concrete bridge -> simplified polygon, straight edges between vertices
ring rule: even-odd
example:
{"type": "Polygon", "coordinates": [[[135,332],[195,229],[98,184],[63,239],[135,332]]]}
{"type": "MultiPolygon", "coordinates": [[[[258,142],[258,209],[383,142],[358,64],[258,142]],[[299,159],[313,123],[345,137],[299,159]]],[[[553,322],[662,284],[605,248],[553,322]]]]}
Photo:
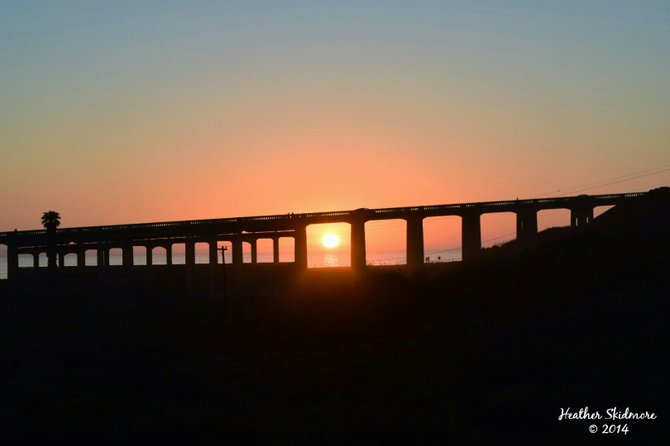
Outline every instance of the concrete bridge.
{"type": "Polygon", "coordinates": [[[273,242],[274,263],[279,263],[279,239],[286,236],[294,239],[294,262],[297,269],[307,269],[307,246],[306,227],[313,224],[334,223],[347,223],[351,225],[351,265],[354,270],[362,270],[366,267],[365,223],[369,221],[397,219],[406,220],[407,269],[420,268],[424,261],[423,221],[426,217],[449,216],[460,216],[462,223],[462,259],[467,262],[476,257],[481,248],[481,232],[480,217],[485,214],[507,212],[516,213],[516,236],[522,247],[533,248],[537,233],[537,213],[542,210],[555,209],[568,209],[571,214],[571,226],[576,230],[583,230],[592,222],[594,207],[616,205],[643,197],[647,192],[499,201],[357,210],[182,221],[67,228],[52,231],[42,230],[16,231],[0,233],[0,244],[7,245],[8,280],[17,276],[19,266],[18,255],[33,255],[33,267],[39,267],[39,255],[46,252],[50,266],[63,266],[65,255],[76,254],[78,266],[85,266],[85,252],[94,249],[97,253],[97,269],[110,267],[110,249],[121,248],[123,267],[133,267],[133,247],[146,247],[146,266],[153,266],[153,248],[161,247],[166,250],[167,265],[172,264],[172,245],[179,243],[185,244],[185,262],[187,266],[195,264],[195,243],[209,244],[209,264],[218,264],[218,242],[231,242],[233,266],[243,264],[242,242],[251,243],[251,263],[257,262],[257,240],[270,238],[273,242]]]}

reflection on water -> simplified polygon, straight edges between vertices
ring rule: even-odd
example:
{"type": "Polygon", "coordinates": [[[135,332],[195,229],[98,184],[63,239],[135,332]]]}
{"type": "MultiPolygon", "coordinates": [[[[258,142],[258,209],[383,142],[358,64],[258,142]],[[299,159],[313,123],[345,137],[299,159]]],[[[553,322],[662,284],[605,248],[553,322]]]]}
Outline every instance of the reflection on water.
{"type": "Polygon", "coordinates": [[[340,266],[339,260],[337,255],[335,254],[326,254],[323,259],[323,266],[326,267],[336,267],[340,266]]]}

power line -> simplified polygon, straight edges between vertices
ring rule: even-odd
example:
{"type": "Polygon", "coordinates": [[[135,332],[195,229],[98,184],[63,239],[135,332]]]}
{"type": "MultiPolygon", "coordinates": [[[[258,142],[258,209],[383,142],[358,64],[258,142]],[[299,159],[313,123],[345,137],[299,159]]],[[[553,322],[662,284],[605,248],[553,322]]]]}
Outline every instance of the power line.
{"type": "MultiPolygon", "coordinates": [[[[560,189],[555,192],[562,192],[558,196],[564,196],[589,190],[596,188],[603,187],[645,177],[659,174],[670,170],[670,165],[666,165],[646,170],[601,180],[589,183],[579,186],[572,187],[565,189],[560,189]]],[[[550,191],[547,195],[554,193],[550,191]]]]}

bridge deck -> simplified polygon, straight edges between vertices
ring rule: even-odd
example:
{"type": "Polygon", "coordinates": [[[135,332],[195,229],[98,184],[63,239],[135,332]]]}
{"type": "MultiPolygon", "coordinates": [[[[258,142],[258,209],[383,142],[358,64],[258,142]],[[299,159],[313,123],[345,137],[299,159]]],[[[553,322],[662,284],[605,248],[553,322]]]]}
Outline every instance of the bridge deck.
{"type": "MultiPolygon", "coordinates": [[[[402,207],[290,214],[178,221],[77,227],[59,229],[58,234],[60,239],[85,240],[101,239],[117,237],[121,234],[139,236],[137,237],[186,236],[199,234],[234,232],[249,230],[290,230],[298,224],[309,224],[344,221],[362,217],[366,220],[375,220],[401,218],[422,218],[434,216],[461,215],[468,213],[482,214],[500,212],[516,212],[525,209],[543,210],[548,209],[573,208],[579,206],[599,206],[616,205],[628,200],[644,196],[646,192],[629,193],[529,199],[402,207]]],[[[40,238],[46,234],[46,230],[15,231],[21,239],[40,238]]],[[[0,243],[6,243],[10,232],[0,232],[0,243]]]]}

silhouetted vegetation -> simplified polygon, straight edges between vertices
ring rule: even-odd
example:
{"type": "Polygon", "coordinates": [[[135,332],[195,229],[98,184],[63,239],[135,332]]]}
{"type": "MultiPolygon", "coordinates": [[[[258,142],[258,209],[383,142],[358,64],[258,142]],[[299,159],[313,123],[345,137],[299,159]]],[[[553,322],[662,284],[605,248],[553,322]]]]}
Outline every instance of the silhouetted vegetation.
{"type": "Polygon", "coordinates": [[[41,220],[43,225],[47,231],[49,238],[48,237],[47,257],[48,267],[53,270],[57,265],[57,256],[54,235],[57,229],[60,225],[60,214],[55,211],[51,210],[43,213],[41,220]]]}
{"type": "Polygon", "coordinates": [[[57,229],[60,225],[60,215],[58,212],[50,210],[43,213],[41,220],[43,225],[45,229],[53,231],[57,229]]]}

